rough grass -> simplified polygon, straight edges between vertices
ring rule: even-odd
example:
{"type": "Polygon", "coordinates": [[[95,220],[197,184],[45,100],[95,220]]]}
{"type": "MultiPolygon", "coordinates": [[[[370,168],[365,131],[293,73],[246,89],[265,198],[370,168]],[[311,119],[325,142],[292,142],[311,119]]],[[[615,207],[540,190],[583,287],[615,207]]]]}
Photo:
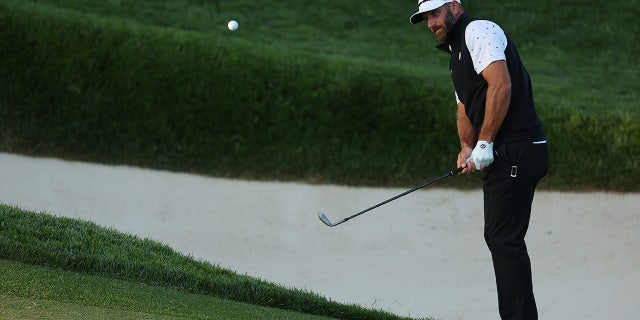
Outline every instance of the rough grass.
{"type": "MultiPolygon", "coordinates": [[[[222,308],[238,308],[237,304],[225,304],[221,299],[315,315],[344,319],[404,319],[389,313],[368,309],[359,306],[339,304],[317,294],[294,288],[285,288],[266,281],[239,274],[203,261],[198,261],[178,253],[167,246],[153,241],[103,228],[93,223],[66,218],[60,218],[42,213],[28,212],[0,204],[0,259],[38,265],[99,277],[79,277],[46,269],[40,269],[53,275],[45,278],[1,272],[0,294],[100,307],[134,311],[138,304],[138,299],[151,310],[163,310],[163,297],[156,299],[148,293],[133,296],[123,295],[114,286],[129,286],[133,290],[147,290],[132,283],[169,289],[165,291],[154,288],[150,291],[175,296],[177,291],[190,294],[195,300],[202,299],[218,304],[222,308]],[[126,281],[131,283],[106,281],[104,277],[126,281]],[[74,290],[65,290],[65,286],[75,286],[74,290]]],[[[248,313],[261,311],[252,307],[246,307],[242,312],[248,313]]],[[[172,315],[174,311],[165,305],[166,311],[161,314],[172,315]]],[[[208,314],[212,310],[200,308],[198,312],[208,314]]],[[[7,264],[0,264],[1,268],[9,268],[7,264]]],[[[37,272],[31,269],[24,272],[37,272]]]]}
{"type": "Polygon", "coordinates": [[[0,318],[7,319],[227,319],[231,320],[258,319],[270,320],[275,319],[307,320],[329,318],[280,309],[264,307],[221,299],[209,294],[195,294],[158,285],[154,286],[102,276],[99,271],[88,274],[64,270],[58,268],[27,264],[6,260],[0,260],[0,318]]]}
{"type": "MultiPolygon", "coordinates": [[[[414,1],[362,3],[331,0],[318,4],[299,0],[251,2],[247,1],[146,0],[134,1],[3,0],[0,4],[1,40],[0,55],[6,66],[0,72],[0,129],[0,150],[35,155],[45,155],[77,160],[131,165],[236,178],[275,180],[297,180],[357,185],[408,186],[451,169],[458,151],[452,90],[446,66],[446,56],[431,47],[436,44],[424,26],[409,25],[407,16],[415,9],[414,1]],[[239,31],[231,32],[224,27],[230,18],[240,21],[239,31]]],[[[627,1],[615,9],[603,1],[571,1],[560,3],[549,1],[486,1],[464,5],[469,13],[497,21],[512,35],[533,78],[538,109],[549,136],[552,164],[542,189],[637,191],[640,185],[640,162],[634,152],[640,149],[640,95],[634,86],[639,75],[637,29],[633,13],[639,1],[627,1]],[[602,15],[616,16],[603,22],[602,15]]],[[[454,179],[443,186],[460,187],[478,186],[478,179],[454,179]]]]}

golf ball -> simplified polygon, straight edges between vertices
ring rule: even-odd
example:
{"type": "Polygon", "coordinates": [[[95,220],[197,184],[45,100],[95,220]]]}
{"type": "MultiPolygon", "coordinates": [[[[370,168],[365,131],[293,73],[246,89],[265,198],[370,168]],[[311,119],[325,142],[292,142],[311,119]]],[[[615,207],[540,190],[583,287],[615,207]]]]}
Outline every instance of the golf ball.
{"type": "Polygon", "coordinates": [[[232,20],[228,22],[228,26],[227,24],[229,30],[233,31],[237,29],[238,27],[238,22],[234,20],[232,20]]]}

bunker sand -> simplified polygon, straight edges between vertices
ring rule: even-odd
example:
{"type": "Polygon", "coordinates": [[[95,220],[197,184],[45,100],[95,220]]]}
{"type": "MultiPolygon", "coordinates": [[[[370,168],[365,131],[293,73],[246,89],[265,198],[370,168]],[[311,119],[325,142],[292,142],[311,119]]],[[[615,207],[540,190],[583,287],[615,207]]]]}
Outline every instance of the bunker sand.
{"type": "MultiPolygon", "coordinates": [[[[404,191],[403,189],[361,188],[327,185],[241,181],[148,170],[123,166],[109,166],[20,156],[0,153],[0,202],[31,210],[90,221],[128,233],[157,240],[193,257],[289,287],[306,289],[340,302],[358,304],[414,317],[432,316],[438,319],[498,319],[496,294],[490,254],[483,240],[481,190],[461,191],[430,187],[385,205],[342,225],[330,229],[316,218],[320,210],[336,221],[404,191]]],[[[635,319],[640,310],[640,194],[537,192],[527,241],[532,263],[535,293],[541,319],[635,319]]]]}

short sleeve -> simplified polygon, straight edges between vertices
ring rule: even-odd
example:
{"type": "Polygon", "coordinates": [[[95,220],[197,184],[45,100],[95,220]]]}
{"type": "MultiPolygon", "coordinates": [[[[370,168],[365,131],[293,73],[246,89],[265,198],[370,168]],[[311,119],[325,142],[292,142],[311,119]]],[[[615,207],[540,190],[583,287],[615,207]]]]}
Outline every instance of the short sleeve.
{"type": "Polygon", "coordinates": [[[507,44],[507,39],[505,33],[496,23],[485,20],[477,20],[472,22],[467,26],[465,34],[465,41],[470,53],[476,73],[479,74],[490,64],[495,61],[506,60],[505,51],[507,44]]]}

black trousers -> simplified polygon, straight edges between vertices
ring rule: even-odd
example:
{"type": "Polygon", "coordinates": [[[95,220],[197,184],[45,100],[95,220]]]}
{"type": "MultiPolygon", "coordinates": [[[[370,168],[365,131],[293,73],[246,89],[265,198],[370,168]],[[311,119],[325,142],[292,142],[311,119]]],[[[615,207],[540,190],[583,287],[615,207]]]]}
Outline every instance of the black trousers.
{"type": "Polygon", "coordinates": [[[486,170],[484,177],[484,213],[485,217],[484,238],[491,252],[497,285],[499,312],[502,319],[526,320],[538,318],[532,283],[531,264],[524,238],[528,229],[531,213],[531,208],[535,190],[538,182],[547,173],[549,158],[549,150],[545,138],[540,138],[495,147],[494,161],[486,170]]]}

